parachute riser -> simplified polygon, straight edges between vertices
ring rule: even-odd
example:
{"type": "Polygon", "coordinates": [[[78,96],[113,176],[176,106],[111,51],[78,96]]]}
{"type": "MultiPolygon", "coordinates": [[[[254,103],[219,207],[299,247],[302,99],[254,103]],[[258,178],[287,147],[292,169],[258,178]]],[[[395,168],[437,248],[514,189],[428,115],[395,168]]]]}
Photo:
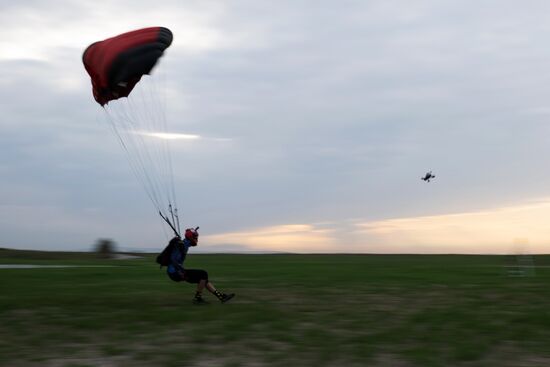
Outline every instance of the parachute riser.
{"type": "Polygon", "coordinates": [[[161,211],[159,211],[159,214],[164,221],[170,226],[174,233],[177,237],[181,238],[181,237],[180,233],[176,229],[169,219],[169,218],[163,215],[161,211]]]}
{"type": "Polygon", "coordinates": [[[173,205],[169,204],[169,211],[171,215],[172,219],[172,223],[174,224],[175,228],[176,231],[177,229],[177,232],[180,232],[180,226],[178,213],[177,208],[172,208],[172,206],[173,205]]]}

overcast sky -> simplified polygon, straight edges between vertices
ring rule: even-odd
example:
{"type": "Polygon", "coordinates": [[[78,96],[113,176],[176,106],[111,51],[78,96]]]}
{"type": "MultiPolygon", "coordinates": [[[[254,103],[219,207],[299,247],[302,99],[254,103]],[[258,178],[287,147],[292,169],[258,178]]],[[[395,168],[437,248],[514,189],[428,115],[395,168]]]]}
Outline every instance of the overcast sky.
{"type": "Polygon", "coordinates": [[[172,140],[174,179],[183,227],[200,226],[202,251],[477,253],[549,252],[550,248],[550,120],[550,3],[546,1],[285,1],[148,1],[0,0],[0,247],[67,250],[88,250],[98,238],[112,238],[122,249],[160,249],[170,236],[135,175],[107,120],[105,111],[92,99],[90,80],[81,63],[82,52],[90,43],[149,25],[171,28],[175,39],[151,75],[160,81],[169,133],[193,135],[198,138],[172,140]],[[427,170],[433,170],[436,179],[427,184],[419,179],[427,170]]]}

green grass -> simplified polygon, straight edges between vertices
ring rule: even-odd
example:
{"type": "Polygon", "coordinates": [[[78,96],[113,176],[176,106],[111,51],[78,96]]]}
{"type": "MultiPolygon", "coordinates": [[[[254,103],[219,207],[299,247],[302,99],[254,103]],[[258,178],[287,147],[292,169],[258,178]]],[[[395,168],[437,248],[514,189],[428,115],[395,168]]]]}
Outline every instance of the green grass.
{"type": "Polygon", "coordinates": [[[187,266],[206,269],[219,289],[238,293],[231,303],[221,305],[209,294],[210,306],[195,306],[191,302],[195,286],[171,282],[155,264],[152,256],[136,260],[101,260],[87,253],[46,253],[0,250],[0,264],[58,264],[111,265],[107,267],[24,269],[0,269],[0,366],[92,366],[96,365],[139,366],[157,365],[274,366],[366,366],[537,366],[550,364],[550,286],[550,256],[534,256],[536,268],[534,276],[510,277],[505,266],[515,263],[515,258],[502,256],[306,255],[188,255],[187,266]]]}

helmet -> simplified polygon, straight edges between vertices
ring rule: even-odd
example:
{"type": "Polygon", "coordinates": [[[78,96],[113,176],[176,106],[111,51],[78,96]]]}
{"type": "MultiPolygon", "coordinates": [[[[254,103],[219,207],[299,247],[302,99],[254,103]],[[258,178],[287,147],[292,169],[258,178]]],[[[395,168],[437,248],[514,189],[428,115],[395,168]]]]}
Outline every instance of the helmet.
{"type": "Polygon", "coordinates": [[[199,235],[197,231],[198,228],[196,229],[189,228],[185,230],[185,238],[190,240],[197,241],[199,235]]]}

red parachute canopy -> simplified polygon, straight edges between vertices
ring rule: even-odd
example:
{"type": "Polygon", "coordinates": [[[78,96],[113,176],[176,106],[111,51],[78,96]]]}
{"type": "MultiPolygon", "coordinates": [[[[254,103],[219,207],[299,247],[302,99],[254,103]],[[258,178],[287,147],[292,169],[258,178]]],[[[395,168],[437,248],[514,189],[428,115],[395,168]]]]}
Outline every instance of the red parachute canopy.
{"type": "Polygon", "coordinates": [[[84,52],[82,57],[85,69],[91,77],[94,99],[102,106],[113,100],[128,96],[144,74],[149,74],[159,58],[163,55],[164,50],[170,46],[173,38],[172,33],[169,29],[162,27],[150,27],[126,33],[91,44],[84,52]]]}

